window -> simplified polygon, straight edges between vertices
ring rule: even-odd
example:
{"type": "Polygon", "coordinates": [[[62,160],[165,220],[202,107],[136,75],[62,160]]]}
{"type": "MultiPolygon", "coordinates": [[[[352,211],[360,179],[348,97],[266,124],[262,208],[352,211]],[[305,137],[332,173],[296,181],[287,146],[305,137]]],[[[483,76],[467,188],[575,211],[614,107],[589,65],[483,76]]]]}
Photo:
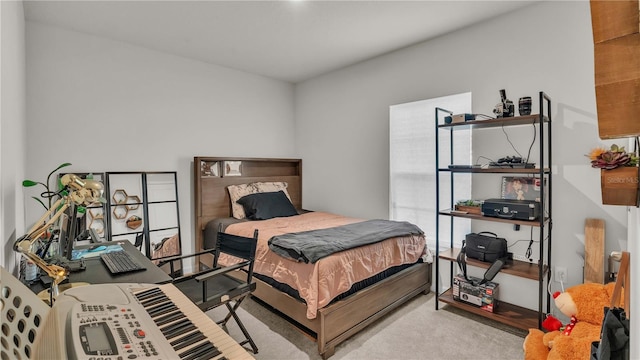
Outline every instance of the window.
{"type": "MultiPolygon", "coordinates": [[[[449,96],[390,106],[390,219],[408,221],[417,225],[426,233],[428,244],[431,249],[435,249],[436,195],[436,167],[435,163],[436,149],[435,139],[436,123],[436,107],[447,109],[455,114],[464,113],[471,113],[471,92],[449,96]]],[[[454,131],[456,147],[453,162],[448,153],[440,154],[440,166],[444,167],[451,163],[462,164],[472,164],[470,130],[454,131]]],[[[471,199],[471,175],[456,174],[455,191],[456,199],[471,199]]],[[[470,225],[468,221],[456,221],[454,231],[457,239],[462,239],[466,233],[470,232],[470,225]]],[[[449,187],[440,187],[441,204],[447,204],[450,197],[449,187]]],[[[441,149],[448,148],[449,132],[445,130],[440,130],[441,149]]],[[[449,224],[441,221],[439,230],[448,235],[450,228],[449,224]]],[[[441,175],[441,184],[449,181],[448,177],[441,175]]]]}

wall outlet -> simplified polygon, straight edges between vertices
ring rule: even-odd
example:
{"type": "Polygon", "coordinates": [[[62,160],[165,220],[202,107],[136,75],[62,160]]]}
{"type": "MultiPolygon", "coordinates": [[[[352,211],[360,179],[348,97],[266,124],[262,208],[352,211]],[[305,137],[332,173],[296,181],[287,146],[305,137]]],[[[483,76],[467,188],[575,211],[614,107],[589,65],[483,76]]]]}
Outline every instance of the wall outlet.
{"type": "Polygon", "coordinates": [[[555,267],[554,272],[554,278],[556,282],[567,282],[568,279],[567,274],[567,268],[563,267],[555,267]]]}

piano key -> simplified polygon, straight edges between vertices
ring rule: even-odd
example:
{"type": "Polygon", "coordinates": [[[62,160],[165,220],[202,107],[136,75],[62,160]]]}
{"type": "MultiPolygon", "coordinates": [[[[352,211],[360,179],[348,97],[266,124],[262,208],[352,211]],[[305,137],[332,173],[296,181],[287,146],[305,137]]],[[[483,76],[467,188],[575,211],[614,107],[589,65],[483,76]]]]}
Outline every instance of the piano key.
{"type": "Polygon", "coordinates": [[[171,299],[167,298],[164,294],[160,296],[151,297],[143,301],[141,301],[141,305],[146,308],[152,306],[152,305],[161,303],[170,302],[170,300],[171,299]]]}
{"type": "Polygon", "coordinates": [[[181,353],[179,353],[180,358],[184,360],[189,360],[197,358],[197,355],[201,353],[205,352],[214,347],[209,341],[205,341],[205,342],[199,345],[200,346],[193,347],[181,353]]]}
{"type": "Polygon", "coordinates": [[[197,328],[193,324],[189,319],[185,319],[170,325],[165,326],[165,327],[160,329],[167,339],[170,340],[175,337],[187,331],[190,331],[197,328]]]}
{"type": "Polygon", "coordinates": [[[170,343],[175,350],[179,350],[196,343],[206,339],[206,338],[200,331],[196,331],[196,332],[188,334],[180,338],[174,340],[170,342],[170,343]]]}
{"type": "Polygon", "coordinates": [[[170,336],[165,335],[168,345],[172,347],[177,354],[184,354],[189,359],[214,358],[218,360],[245,360],[254,359],[251,355],[212,320],[172,284],[164,284],[151,289],[146,289],[135,294],[136,298],[141,302],[146,301],[150,306],[145,309],[159,330],[164,329],[170,336]],[[158,302],[154,301],[165,295],[167,302],[158,302]]]}
{"type": "Polygon", "coordinates": [[[163,312],[165,312],[174,308],[175,308],[175,305],[171,303],[165,303],[163,304],[157,305],[153,307],[146,309],[148,313],[152,318],[155,317],[163,312]]]}
{"type": "Polygon", "coordinates": [[[212,359],[217,356],[220,355],[221,355],[221,353],[218,349],[214,347],[215,348],[210,349],[206,352],[201,354],[199,354],[198,359],[212,359]]]}
{"type": "Polygon", "coordinates": [[[152,320],[159,326],[162,326],[174,321],[180,318],[185,316],[181,311],[177,310],[164,315],[160,316],[152,320]]]}
{"type": "Polygon", "coordinates": [[[155,296],[156,294],[160,293],[164,294],[160,288],[156,287],[146,290],[142,291],[136,294],[136,298],[140,299],[138,300],[143,300],[151,296],[155,296]]]}

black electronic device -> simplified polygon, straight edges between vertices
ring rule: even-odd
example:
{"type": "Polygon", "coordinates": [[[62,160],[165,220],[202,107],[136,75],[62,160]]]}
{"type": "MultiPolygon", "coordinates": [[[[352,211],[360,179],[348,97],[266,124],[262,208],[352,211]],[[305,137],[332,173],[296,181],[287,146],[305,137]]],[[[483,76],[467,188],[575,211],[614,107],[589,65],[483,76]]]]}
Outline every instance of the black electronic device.
{"type": "Polygon", "coordinates": [[[507,157],[500,158],[498,161],[498,163],[522,163],[522,159],[521,157],[513,156],[505,156],[507,157]]]}
{"type": "Polygon", "coordinates": [[[69,225],[70,220],[68,215],[66,213],[62,213],[59,220],[58,231],[58,243],[60,254],[63,257],[70,259],[72,254],[67,255],[67,250],[73,246],[74,239],[70,238],[69,233],[70,223],[69,225]],[[71,245],[68,244],[71,243],[71,245]]]}
{"type": "Polygon", "coordinates": [[[529,163],[525,161],[520,157],[516,156],[507,156],[502,158],[501,158],[496,162],[490,162],[489,165],[490,167],[507,168],[535,168],[535,163],[529,163]]]}
{"type": "Polygon", "coordinates": [[[40,278],[41,283],[46,287],[47,287],[52,283],[53,279],[47,275],[41,275],[40,278]]]}
{"type": "Polygon", "coordinates": [[[486,282],[491,280],[497,275],[507,262],[506,259],[499,259],[492,263],[490,267],[488,268],[483,276],[483,280],[486,282]]]}
{"type": "Polygon", "coordinates": [[[496,105],[493,111],[497,118],[508,117],[513,117],[515,109],[514,103],[506,97],[506,93],[505,89],[501,89],[500,91],[501,102],[496,105]]]}
{"type": "Polygon", "coordinates": [[[495,168],[503,168],[522,169],[531,169],[535,168],[535,163],[503,163],[491,162],[488,167],[495,168]]]}
{"type": "MultiPolygon", "coordinates": [[[[81,347],[84,354],[91,355],[118,355],[118,348],[114,338],[112,329],[107,322],[99,322],[87,321],[87,324],[80,324],[77,326],[80,340],[79,346],[81,347]]],[[[115,330],[121,330],[122,328],[116,326],[115,330]]]]}
{"type": "Polygon", "coordinates": [[[526,97],[521,97],[519,100],[519,112],[520,116],[526,116],[531,114],[532,106],[532,98],[528,96],[526,97]]]}
{"type": "Polygon", "coordinates": [[[446,116],[444,120],[446,124],[459,123],[463,123],[467,121],[472,121],[476,119],[476,114],[464,113],[462,114],[457,114],[449,116],[446,116]]]}
{"type": "Polygon", "coordinates": [[[448,168],[453,170],[457,169],[461,170],[466,169],[475,169],[482,168],[482,165],[477,164],[471,165],[462,165],[450,164],[452,165],[448,165],[448,168]]]}
{"type": "Polygon", "coordinates": [[[79,260],[74,260],[68,261],[66,265],[67,269],[71,272],[75,272],[82,271],[86,269],[86,265],[83,259],[77,259],[79,260]]]}
{"type": "Polygon", "coordinates": [[[482,201],[481,210],[482,215],[492,217],[497,217],[506,219],[532,221],[538,219],[541,214],[539,202],[532,200],[499,199],[495,198],[482,201]]]}
{"type": "Polygon", "coordinates": [[[145,270],[146,268],[142,265],[127,252],[123,250],[121,251],[117,251],[105,253],[100,255],[103,262],[108,269],[112,274],[128,273],[129,272],[145,270]]]}

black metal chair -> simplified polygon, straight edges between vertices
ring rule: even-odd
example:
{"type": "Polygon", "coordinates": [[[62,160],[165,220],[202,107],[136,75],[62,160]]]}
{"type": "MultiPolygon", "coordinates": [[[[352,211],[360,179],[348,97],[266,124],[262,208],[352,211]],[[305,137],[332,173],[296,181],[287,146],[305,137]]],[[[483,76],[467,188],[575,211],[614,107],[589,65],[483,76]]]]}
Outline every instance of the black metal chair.
{"type": "Polygon", "coordinates": [[[258,234],[258,230],[255,230],[253,238],[244,237],[225,233],[219,229],[215,248],[198,253],[160,258],[160,266],[169,263],[173,275],[173,262],[183,259],[198,256],[209,253],[214,255],[213,268],[191,274],[173,278],[173,284],[204,312],[222,305],[227,306],[228,312],[225,318],[215,322],[225,328],[229,320],[233,318],[246,338],[238,343],[242,346],[249,343],[254,354],[258,353],[258,348],[244,325],[236,313],[241,304],[256,289],[256,284],[253,280],[253,270],[258,234]],[[218,261],[221,253],[228,254],[243,260],[239,263],[224,267],[218,266],[218,261]],[[233,276],[228,273],[237,270],[245,272],[247,276],[233,276]]]}

